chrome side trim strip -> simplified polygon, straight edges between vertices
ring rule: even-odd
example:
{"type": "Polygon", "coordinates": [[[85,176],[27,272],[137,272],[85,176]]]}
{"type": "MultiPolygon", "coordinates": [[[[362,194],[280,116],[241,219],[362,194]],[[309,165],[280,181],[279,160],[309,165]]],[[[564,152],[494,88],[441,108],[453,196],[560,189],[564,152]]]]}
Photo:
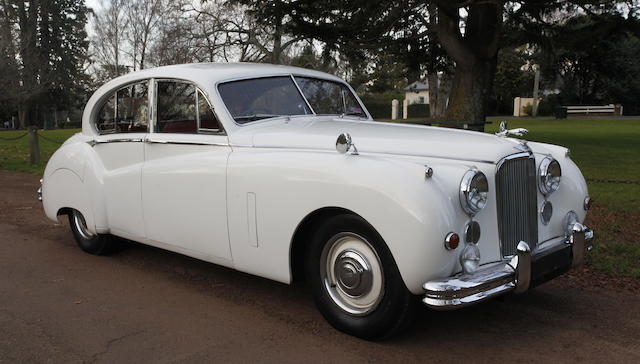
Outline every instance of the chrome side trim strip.
{"type": "Polygon", "coordinates": [[[98,144],[116,143],[133,142],[142,142],[145,140],[142,138],[116,138],[114,139],[95,139],[87,141],[88,144],[93,147],[98,144]]]}
{"type": "Polygon", "coordinates": [[[144,143],[153,144],[160,144],[183,145],[192,145],[215,146],[229,146],[229,144],[221,143],[208,142],[190,141],[179,141],[163,140],[159,140],[147,138],[144,143]]]}

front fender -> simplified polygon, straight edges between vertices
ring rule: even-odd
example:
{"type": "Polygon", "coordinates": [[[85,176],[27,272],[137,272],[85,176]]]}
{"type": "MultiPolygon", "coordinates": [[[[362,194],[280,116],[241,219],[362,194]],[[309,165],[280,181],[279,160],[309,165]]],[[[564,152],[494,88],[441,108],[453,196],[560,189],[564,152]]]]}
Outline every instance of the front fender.
{"type": "Polygon", "coordinates": [[[298,225],[307,215],[323,207],[338,207],[352,211],[362,217],[374,227],[386,242],[410,291],[416,294],[423,293],[422,285],[426,280],[450,274],[457,269],[457,252],[444,250],[443,239],[449,231],[458,231],[465,225],[458,202],[453,200],[451,192],[456,190],[459,181],[452,180],[452,176],[462,175],[468,167],[464,165],[436,165],[433,178],[425,178],[425,165],[414,158],[401,159],[380,155],[344,155],[333,152],[302,152],[298,150],[264,150],[247,148],[234,150],[230,157],[228,171],[228,216],[231,245],[235,269],[290,283],[289,257],[290,243],[298,225]],[[256,227],[255,232],[251,227],[254,222],[256,227]]]}

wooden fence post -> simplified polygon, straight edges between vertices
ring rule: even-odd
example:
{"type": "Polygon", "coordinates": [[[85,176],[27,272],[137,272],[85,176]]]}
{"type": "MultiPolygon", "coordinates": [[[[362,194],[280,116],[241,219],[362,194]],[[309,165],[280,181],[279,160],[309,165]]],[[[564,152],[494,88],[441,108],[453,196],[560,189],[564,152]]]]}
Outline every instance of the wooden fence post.
{"type": "Polygon", "coordinates": [[[37,131],[37,126],[29,126],[28,130],[29,138],[30,161],[32,165],[36,164],[40,162],[40,153],[38,136],[37,131]]]}

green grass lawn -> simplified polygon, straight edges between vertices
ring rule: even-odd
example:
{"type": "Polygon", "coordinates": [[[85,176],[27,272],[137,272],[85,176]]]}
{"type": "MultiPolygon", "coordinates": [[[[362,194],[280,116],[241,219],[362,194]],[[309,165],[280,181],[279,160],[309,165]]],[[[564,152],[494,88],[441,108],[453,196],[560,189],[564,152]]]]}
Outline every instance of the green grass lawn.
{"type": "MultiPolygon", "coordinates": [[[[640,181],[640,120],[619,119],[613,120],[587,119],[547,120],[539,119],[507,118],[509,128],[524,127],[530,132],[524,137],[529,140],[562,145],[571,149],[571,157],[581,169],[586,178],[590,194],[594,201],[594,207],[587,219],[587,224],[596,231],[597,247],[589,258],[590,266],[610,274],[627,276],[640,279],[640,183],[610,183],[590,181],[596,179],[614,180],[636,182],[640,181]]],[[[487,132],[496,132],[503,118],[490,118],[494,123],[487,126],[487,132]]]]}
{"type": "MultiPolygon", "coordinates": [[[[500,121],[507,119],[510,128],[524,127],[530,132],[524,137],[528,140],[557,144],[570,148],[572,152],[572,158],[581,169],[587,179],[590,193],[595,202],[594,209],[590,212],[587,223],[594,228],[599,245],[590,257],[590,266],[607,273],[633,277],[640,280],[640,242],[637,237],[640,233],[640,183],[606,183],[588,180],[599,179],[640,182],[640,120],[632,120],[568,119],[564,120],[511,118],[489,118],[493,123],[487,126],[487,132],[496,132],[500,121]]],[[[16,141],[6,141],[1,139],[22,135],[25,131],[0,131],[0,169],[15,170],[41,175],[47,160],[63,141],[80,130],[53,130],[39,132],[58,143],[40,139],[42,162],[37,165],[29,165],[28,139],[26,137],[16,141]]]]}
{"type": "Polygon", "coordinates": [[[41,162],[35,165],[30,164],[30,156],[29,151],[28,136],[15,140],[5,140],[3,139],[17,137],[26,133],[26,131],[0,131],[0,169],[19,171],[32,173],[42,176],[46,163],[50,157],[59,147],[64,141],[74,134],[80,132],[80,129],[62,129],[58,130],[40,130],[37,132],[52,141],[43,138],[39,138],[39,143],[41,154],[41,162]]]}

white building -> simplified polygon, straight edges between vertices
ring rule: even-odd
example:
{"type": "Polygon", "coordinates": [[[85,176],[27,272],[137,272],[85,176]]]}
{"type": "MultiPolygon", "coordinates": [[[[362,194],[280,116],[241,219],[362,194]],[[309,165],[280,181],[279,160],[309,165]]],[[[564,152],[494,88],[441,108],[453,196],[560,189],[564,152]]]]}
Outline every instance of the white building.
{"type": "Polygon", "coordinates": [[[429,87],[427,81],[416,81],[407,86],[403,91],[405,92],[405,99],[408,105],[415,104],[429,104],[429,87]]]}

